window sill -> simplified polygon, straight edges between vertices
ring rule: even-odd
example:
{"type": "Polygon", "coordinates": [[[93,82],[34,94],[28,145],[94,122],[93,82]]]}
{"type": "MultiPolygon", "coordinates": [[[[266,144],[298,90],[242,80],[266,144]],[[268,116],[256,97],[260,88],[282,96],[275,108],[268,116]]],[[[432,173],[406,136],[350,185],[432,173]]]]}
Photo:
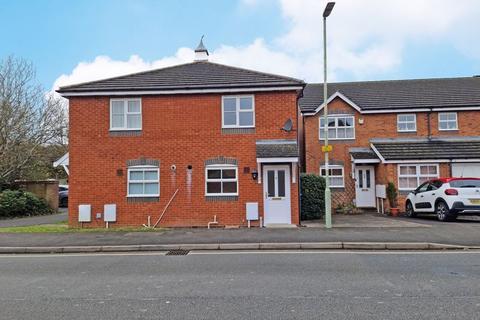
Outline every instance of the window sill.
{"type": "Polygon", "coordinates": [[[142,130],[110,130],[109,132],[109,136],[113,137],[124,136],[141,136],[142,132],[142,130]]]}
{"type": "Polygon", "coordinates": [[[153,202],[157,202],[159,201],[159,197],[158,196],[154,196],[136,197],[127,196],[127,202],[130,203],[138,203],[153,202]]]}
{"type": "Polygon", "coordinates": [[[222,134],[251,134],[256,132],[256,131],[255,127],[243,128],[245,127],[239,127],[237,128],[222,128],[222,134]]]}
{"type": "Polygon", "coordinates": [[[238,195],[228,195],[230,196],[222,195],[205,195],[205,200],[208,201],[214,202],[221,201],[238,201],[238,195]]]}

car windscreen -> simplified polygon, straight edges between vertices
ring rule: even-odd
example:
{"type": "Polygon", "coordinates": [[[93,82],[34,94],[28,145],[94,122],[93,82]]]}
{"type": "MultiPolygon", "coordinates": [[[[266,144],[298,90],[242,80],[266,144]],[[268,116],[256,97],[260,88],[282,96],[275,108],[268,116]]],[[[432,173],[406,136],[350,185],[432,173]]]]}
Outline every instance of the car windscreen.
{"type": "Polygon", "coordinates": [[[480,188],[480,180],[466,179],[458,179],[460,180],[456,180],[450,181],[450,186],[454,188],[480,188]]]}

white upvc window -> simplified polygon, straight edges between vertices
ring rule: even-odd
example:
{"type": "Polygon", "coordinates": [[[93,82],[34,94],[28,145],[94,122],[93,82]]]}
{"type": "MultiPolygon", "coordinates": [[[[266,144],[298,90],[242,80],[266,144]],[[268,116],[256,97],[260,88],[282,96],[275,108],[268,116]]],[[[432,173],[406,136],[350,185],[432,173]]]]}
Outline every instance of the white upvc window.
{"type": "Polygon", "coordinates": [[[397,115],[397,131],[400,132],[416,132],[417,128],[416,127],[416,114],[401,114],[397,115]]]}
{"type": "Polygon", "coordinates": [[[159,172],[159,168],[155,166],[133,166],[128,168],[128,184],[127,197],[160,197],[159,172]]]}
{"type": "MultiPolygon", "coordinates": [[[[344,186],[344,167],[340,165],[329,165],[329,177],[330,187],[335,188],[343,188],[344,186]]],[[[326,177],[326,170],[324,165],[323,164],[320,168],[320,176],[326,177]]]]}
{"type": "MultiPolygon", "coordinates": [[[[355,120],[354,116],[348,115],[329,115],[327,119],[328,123],[328,138],[332,140],[348,140],[355,139],[355,120]]],[[[325,136],[325,130],[324,117],[321,116],[319,119],[319,138],[324,140],[325,136]]]]}
{"type": "Polygon", "coordinates": [[[238,167],[230,165],[211,165],[206,167],[205,172],[205,194],[208,196],[234,196],[238,195],[238,167]]]}
{"type": "Polygon", "coordinates": [[[142,113],[141,98],[129,98],[127,99],[110,99],[110,130],[114,131],[117,130],[142,130],[142,113]]]}
{"type": "Polygon", "coordinates": [[[455,112],[446,112],[444,113],[440,113],[438,114],[438,118],[439,130],[444,131],[454,130],[458,130],[458,124],[457,113],[455,112]]]}
{"type": "Polygon", "coordinates": [[[425,182],[439,177],[439,168],[438,164],[402,164],[398,166],[398,190],[412,190],[417,188],[421,184],[425,182]]]}
{"type": "Polygon", "coordinates": [[[240,96],[222,96],[222,128],[251,128],[255,127],[255,116],[254,95],[242,95],[240,96]]]}

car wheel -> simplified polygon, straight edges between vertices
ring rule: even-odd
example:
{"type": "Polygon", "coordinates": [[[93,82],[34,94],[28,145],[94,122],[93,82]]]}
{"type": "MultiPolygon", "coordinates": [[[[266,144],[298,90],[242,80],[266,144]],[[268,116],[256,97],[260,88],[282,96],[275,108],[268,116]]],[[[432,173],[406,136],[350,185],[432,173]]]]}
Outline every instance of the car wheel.
{"type": "Polygon", "coordinates": [[[435,212],[439,221],[445,222],[447,221],[451,221],[454,215],[451,214],[447,204],[443,201],[438,201],[435,207],[435,212]]]}
{"type": "Polygon", "coordinates": [[[61,199],[61,203],[60,206],[63,207],[68,207],[68,197],[63,198],[61,199]]]}
{"type": "Polygon", "coordinates": [[[412,218],[416,216],[416,212],[414,210],[412,203],[409,201],[407,201],[406,206],[406,216],[412,218]]]}

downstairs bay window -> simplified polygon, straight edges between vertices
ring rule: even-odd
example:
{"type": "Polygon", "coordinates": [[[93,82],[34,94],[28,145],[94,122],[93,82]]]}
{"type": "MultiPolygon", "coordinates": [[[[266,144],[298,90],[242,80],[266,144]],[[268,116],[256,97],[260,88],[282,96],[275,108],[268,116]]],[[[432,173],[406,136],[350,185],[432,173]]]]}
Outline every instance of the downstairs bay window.
{"type": "Polygon", "coordinates": [[[438,164],[403,164],[398,166],[398,190],[412,190],[416,189],[419,185],[425,182],[439,177],[439,168],[438,164]]]}
{"type": "Polygon", "coordinates": [[[210,166],[207,166],[205,170],[205,181],[206,185],[205,196],[234,196],[238,195],[238,170],[237,166],[225,165],[214,165],[210,166]]]}

